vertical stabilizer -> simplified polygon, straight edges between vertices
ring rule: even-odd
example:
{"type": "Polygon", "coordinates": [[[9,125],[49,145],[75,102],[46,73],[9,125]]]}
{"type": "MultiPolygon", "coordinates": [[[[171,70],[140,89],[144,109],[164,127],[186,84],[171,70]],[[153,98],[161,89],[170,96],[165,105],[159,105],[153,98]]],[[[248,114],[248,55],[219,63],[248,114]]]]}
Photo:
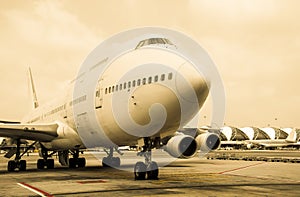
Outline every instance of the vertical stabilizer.
{"type": "Polygon", "coordinates": [[[32,92],[33,106],[35,108],[37,108],[39,106],[36,93],[34,84],[32,74],[30,66],[29,68],[29,76],[30,84],[32,92]]]}
{"type": "Polygon", "coordinates": [[[297,133],[295,127],[291,132],[286,139],[286,142],[291,143],[295,143],[297,140],[297,133]]]}

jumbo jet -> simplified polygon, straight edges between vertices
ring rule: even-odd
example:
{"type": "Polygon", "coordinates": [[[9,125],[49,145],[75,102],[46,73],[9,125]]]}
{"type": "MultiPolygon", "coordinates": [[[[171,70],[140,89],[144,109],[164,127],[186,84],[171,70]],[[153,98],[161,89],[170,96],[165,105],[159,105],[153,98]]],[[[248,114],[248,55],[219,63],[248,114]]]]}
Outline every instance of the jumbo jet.
{"type": "Polygon", "coordinates": [[[299,147],[300,145],[298,133],[297,134],[298,129],[296,128],[286,128],[286,130],[289,130],[289,134],[286,139],[276,139],[272,140],[268,139],[264,140],[246,140],[243,142],[246,146],[249,149],[253,147],[259,147],[271,149],[273,148],[284,147],[299,147]]]}
{"type": "Polygon", "coordinates": [[[113,153],[118,151],[118,146],[140,145],[138,155],[145,157],[145,162],[137,162],[134,168],[135,179],[158,179],[158,164],[151,157],[151,150],[165,147],[166,152],[177,158],[189,158],[194,156],[202,145],[210,149],[215,149],[220,145],[219,135],[212,133],[203,133],[195,135],[178,134],[177,130],[188,124],[197,114],[207,98],[209,93],[210,87],[209,79],[200,74],[191,66],[181,67],[187,62],[171,62],[178,65],[171,67],[164,66],[170,55],[160,50],[158,53],[164,53],[168,56],[155,63],[153,59],[158,56],[151,46],[156,45],[167,47],[174,47],[170,39],[163,37],[154,37],[138,41],[135,48],[129,58],[121,60],[108,67],[98,78],[97,83],[93,88],[93,93],[89,92],[85,89],[78,91],[75,86],[83,83],[82,78],[89,72],[93,72],[95,67],[99,66],[109,58],[100,61],[94,66],[77,76],[64,91],[60,92],[55,99],[40,106],[38,101],[31,71],[29,73],[33,98],[33,110],[18,123],[11,123],[7,122],[0,124],[0,136],[14,139],[17,143],[17,151],[15,151],[15,159],[8,161],[7,171],[26,171],[26,161],[21,158],[32,146],[38,146],[41,158],[37,162],[37,169],[54,169],[54,160],[51,156],[57,153],[61,165],[67,165],[71,168],[85,167],[86,163],[85,158],[79,156],[80,152],[93,147],[102,147],[107,149],[107,156],[102,159],[102,166],[121,166],[120,157],[115,157],[113,153]],[[23,153],[20,148],[22,139],[33,142],[23,153]],[[145,52],[146,63],[137,63],[131,59],[141,59],[145,52]],[[128,67],[120,64],[130,64],[134,62],[134,66],[128,67]],[[90,101],[92,101],[92,108],[86,108],[90,101]],[[91,118],[90,114],[94,115],[95,119],[91,118]],[[153,52],[147,54],[149,50],[153,52]],[[191,99],[194,95],[196,99],[191,99]]]}

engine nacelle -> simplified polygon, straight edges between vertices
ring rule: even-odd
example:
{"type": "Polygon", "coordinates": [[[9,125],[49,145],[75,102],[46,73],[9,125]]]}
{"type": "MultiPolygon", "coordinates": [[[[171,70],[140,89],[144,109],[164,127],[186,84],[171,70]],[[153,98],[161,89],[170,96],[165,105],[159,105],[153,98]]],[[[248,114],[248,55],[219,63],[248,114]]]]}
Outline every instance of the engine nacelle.
{"type": "Polygon", "coordinates": [[[204,152],[209,152],[209,151],[218,149],[220,147],[221,141],[218,135],[214,133],[212,133],[206,132],[201,134],[196,137],[197,146],[197,150],[199,150],[199,149],[204,152]]]}
{"type": "Polygon", "coordinates": [[[192,157],[196,154],[197,150],[197,144],[195,140],[192,136],[186,135],[182,134],[184,135],[177,135],[171,138],[170,138],[165,147],[165,151],[169,153],[172,156],[176,158],[188,158],[192,157]]]}

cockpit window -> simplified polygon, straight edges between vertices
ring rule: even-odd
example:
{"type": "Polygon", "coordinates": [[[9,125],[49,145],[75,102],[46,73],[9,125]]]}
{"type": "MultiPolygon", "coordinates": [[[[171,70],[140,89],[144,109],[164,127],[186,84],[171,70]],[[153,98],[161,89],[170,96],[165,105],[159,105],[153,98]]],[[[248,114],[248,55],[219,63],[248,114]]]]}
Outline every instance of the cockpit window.
{"type": "Polygon", "coordinates": [[[149,45],[158,44],[163,44],[174,45],[171,41],[166,38],[148,38],[150,39],[146,39],[139,42],[135,49],[141,48],[141,47],[149,45]]]}

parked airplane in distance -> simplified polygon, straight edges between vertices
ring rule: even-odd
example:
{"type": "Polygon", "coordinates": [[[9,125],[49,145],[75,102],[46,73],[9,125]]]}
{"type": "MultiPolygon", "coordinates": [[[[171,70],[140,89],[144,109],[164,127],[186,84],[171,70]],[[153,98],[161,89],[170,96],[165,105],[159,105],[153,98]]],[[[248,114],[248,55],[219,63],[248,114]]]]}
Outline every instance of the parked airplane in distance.
{"type": "Polygon", "coordinates": [[[299,129],[295,128],[268,128],[246,127],[242,128],[230,127],[222,127],[220,136],[222,140],[220,147],[243,148],[251,149],[253,148],[266,149],[270,149],[286,147],[300,147],[299,138],[299,129]]]}
{"type": "Polygon", "coordinates": [[[293,147],[300,146],[299,138],[297,133],[297,129],[295,128],[293,128],[286,139],[278,139],[270,140],[272,139],[260,140],[248,140],[244,141],[244,143],[247,147],[249,149],[253,147],[259,147],[271,149],[273,148],[284,147],[293,147]]]}
{"type": "MultiPolygon", "coordinates": [[[[118,152],[118,146],[129,146],[138,144],[142,147],[140,154],[145,157],[145,162],[137,162],[134,168],[135,179],[158,179],[158,164],[151,157],[151,149],[164,147],[171,156],[179,158],[189,158],[195,155],[199,148],[204,144],[207,149],[214,149],[219,146],[218,135],[211,133],[198,133],[194,136],[175,133],[180,127],[186,125],[199,111],[207,98],[209,91],[209,80],[200,74],[191,66],[186,66],[183,70],[162,66],[162,69],[153,69],[154,67],[159,68],[154,60],[141,65],[143,73],[139,67],[126,69],[115,66],[109,68],[98,78],[98,82],[93,91],[93,99],[83,90],[74,98],[74,88],[76,83],[81,83],[88,72],[93,72],[93,67],[72,81],[69,87],[53,100],[43,105],[39,105],[32,77],[31,70],[29,70],[34,108],[20,123],[6,123],[0,124],[0,136],[14,139],[17,143],[17,150],[14,154],[16,159],[8,161],[8,172],[17,169],[21,171],[26,170],[26,161],[21,158],[32,146],[39,145],[41,159],[37,161],[37,169],[54,168],[54,160],[51,156],[58,152],[59,162],[63,165],[67,165],[71,168],[85,167],[86,163],[85,158],[78,156],[83,149],[100,146],[109,149],[108,154],[102,161],[102,166],[120,166],[120,158],[113,155],[114,151],[118,152]],[[116,117],[114,110],[125,106],[127,114],[117,113],[124,121],[130,113],[130,121],[122,122],[122,128],[116,117]],[[29,148],[21,153],[21,143],[22,139],[33,141],[29,148]],[[77,131],[81,128],[93,128],[101,126],[102,130],[87,130],[83,133],[77,131]],[[85,107],[91,99],[95,105],[92,111],[88,111],[85,107]],[[96,123],[89,117],[88,113],[94,113],[97,118],[96,123]],[[83,112],[79,114],[74,113],[74,108],[79,106],[83,112]],[[216,144],[208,143],[210,138],[214,138],[216,144]],[[189,100],[194,94],[196,98],[196,102],[189,100]],[[181,102],[185,102],[186,109],[182,109],[181,102]],[[165,114],[165,119],[161,126],[162,118],[165,114]],[[142,130],[145,128],[152,128],[152,130],[142,130]],[[87,148],[86,141],[90,142],[87,148]],[[124,75],[129,71],[130,75],[124,75]],[[135,131],[129,132],[126,129],[135,131]],[[69,154],[73,155],[70,159],[69,154]]],[[[150,45],[162,45],[167,48],[174,47],[171,41],[164,37],[160,38],[154,37],[136,43],[138,47],[132,52],[140,56],[142,52],[153,50],[150,45]]]]}

